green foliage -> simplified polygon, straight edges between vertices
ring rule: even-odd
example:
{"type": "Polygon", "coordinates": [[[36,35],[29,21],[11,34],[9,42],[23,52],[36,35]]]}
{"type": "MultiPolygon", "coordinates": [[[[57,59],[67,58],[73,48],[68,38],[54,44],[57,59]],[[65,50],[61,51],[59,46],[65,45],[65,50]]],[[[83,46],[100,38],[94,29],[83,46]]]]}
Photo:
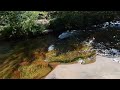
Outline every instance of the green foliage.
{"type": "Polygon", "coordinates": [[[0,11],[0,37],[7,38],[21,38],[25,37],[27,38],[33,36],[39,35],[41,32],[47,28],[62,32],[62,31],[76,29],[82,30],[93,29],[93,25],[101,26],[102,23],[108,21],[108,22],[113,20],[115,19],[119,19],[120,13],[119,11],[0,11]],[[44,25],[36,23],[37,18],[50,20],[50,25],[44,25]],[[41,16],[39,18],[39,15],[43,15],[41,16]]]}
{"type": "Polygon", "coordinates": [[[43,19],[48,18],[48,12],[46,11],[43,11],[39,12],[38,20],[39,19],[43,19]]]}
{"type": "Polygon", "coordinates": [[[109,21],[107,22],[111,21],[115,19],[118,19],[120,15],[120,12],[112,11],[58,11],[54,12],[51,12],[51,16],[56,19],[53,19],[55,20],[51,21],[50,28],[53,28],[54,30],[65,29],[88,29],[92,28],[93,25],[99,25],[107,21],[109,21]]]}
{"type": "Polygon", "coordinates": [[[65,30],[65,24],[63,23],[63,19],[59,18],[58,18],[54,20],[52,20],[51,19],[50,24],[49,28],[51,28],[57,31],[60,31],[65,30]]]}
{"type": "Polygon", "coordinates": [[[0,14],[0,18],[1,16],[2,20],[0,24],[2,26],[4,22],[4,30],[1,30],[1,33],[3,37],[10,38],[20,38],[24,36],[24,37],[36,35],[36,33],[40,33],[42,30],[44,26],[42,25],[38,25],[35,21],[37,20],[39,13],[38,11],[1,11],[0,14]]]}

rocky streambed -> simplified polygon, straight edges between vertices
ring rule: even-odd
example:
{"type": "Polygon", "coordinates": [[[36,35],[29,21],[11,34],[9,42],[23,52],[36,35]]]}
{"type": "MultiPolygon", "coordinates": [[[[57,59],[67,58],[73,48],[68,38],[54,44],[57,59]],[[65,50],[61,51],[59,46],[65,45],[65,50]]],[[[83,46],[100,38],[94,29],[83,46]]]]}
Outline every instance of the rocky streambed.
{"type": "MultiPolygon", "coordinates": [[[[97,55],[100,55],[105,57],[112,58],[112,60],[116,62],[120,62],[119,56],[120,57],[119,40],[120,39],[119,36],[119,31],[106,31],[97,32],[92,35],[91,33],[86,35],[84,31],[74,30],[70,31],[68,31],[64,32],[58,36],[58,38],[57,43],[63,42],[61,43],[63,44],[68,40],[72,39],[70,38],[75,38],[73,42],[70,43],[73,44],[74,44],[75,39],[76,41],[85,45],[92,46],[92,49],[90,50],[95,50],[97,55]],[[106,38],[102,38],[105,36],[104,34],[109,35],[111,32],[112,34],[110,34],[112,35],[106,38]],[[101,37],[99,37],[99,33],[101,36],[101,37]],[[113,34],[112,32],[114,32],[113,34]],[[97,35],[98,33],[98,37],[97,35]],[[103,43],[102,41],[103,39],[103,43]],[[116,48],[117,47],[119,48],[116,48]],[[103,37],[102,36],[103,35],[103,37]]],[[[52,44],[48,47],[48,51],[55,50],[55,49],[58,44],[55,43],[53,44],[52,44]]],[[[82,63],[80,62],[82,62],[81,58],[78,62],[82,63]]]]}

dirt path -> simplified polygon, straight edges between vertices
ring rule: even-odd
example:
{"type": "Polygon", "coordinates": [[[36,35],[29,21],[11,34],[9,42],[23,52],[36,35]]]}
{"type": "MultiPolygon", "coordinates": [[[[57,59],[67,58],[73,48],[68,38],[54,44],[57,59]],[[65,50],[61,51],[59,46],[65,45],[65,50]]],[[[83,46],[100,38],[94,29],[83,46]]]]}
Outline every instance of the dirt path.
{"type": "Polygon", "coordinates": [[[45,79],[120,79],[120,63],[113,62],[112,59],[112,58],[103,57],[101,56],[97,56],[96,58],[96,62],[94,63],[83,65],[82,65],[78,63],[77,64],[61,65],[57,66],[50,74],[47,75],[45,79]]]}

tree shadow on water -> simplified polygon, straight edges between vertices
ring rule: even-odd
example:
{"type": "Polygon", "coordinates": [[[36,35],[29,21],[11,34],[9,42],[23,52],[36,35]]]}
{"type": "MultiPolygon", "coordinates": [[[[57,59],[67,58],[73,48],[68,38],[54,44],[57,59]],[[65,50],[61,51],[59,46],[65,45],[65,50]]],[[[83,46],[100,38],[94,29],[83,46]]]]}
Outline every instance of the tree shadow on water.
{"type": "Polygon", "coordinates": [[[57,55],[66,53],[72,51],[76,50],[81,44],[82,40],[83,41],[85,40],[78,37],[73,36],[73,37],[66,38],[62,40],[58,40],[55,44],[55,50],[57,51],[57,55]]]}

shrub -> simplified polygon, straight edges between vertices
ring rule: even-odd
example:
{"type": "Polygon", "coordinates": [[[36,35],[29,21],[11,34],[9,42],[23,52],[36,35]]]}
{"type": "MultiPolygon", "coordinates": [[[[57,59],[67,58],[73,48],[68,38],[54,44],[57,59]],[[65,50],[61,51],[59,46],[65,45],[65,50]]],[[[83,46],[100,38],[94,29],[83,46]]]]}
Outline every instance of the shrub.
{"type": "Polygon", "coordinates": [[[36,35],[37,34],[41,33],[44,28],[45,30],[45,26],[43,25],[38,25],[35,21],[37,20],[39,13],[40,12],[34,11],[2,11],[4,12],[0,12],[0,13],[4,13],[0,16],[4,17],[3,21],[1,22],[4,22],[6,27],[5,26],[4,30],[1,31],[2,36],[6,38],[19,38],[23,37],[23,36],[27,38],[27,37],[36,35]]]}
{"type": "Polygon", "coordinates": [[[91,29],[93,25],[96,25],[101,26],[99,25],[107,21],[108,21],[108,22],[116,18],[117,17],[119,17],[119,12],[111,11],[55,11],[57,12],[53,12],[51,16],[53,16],[55,19],[50,23],[50,27],[54,29],[55,30],[70,29],[68,30],[73,29],[91,29]]]}

